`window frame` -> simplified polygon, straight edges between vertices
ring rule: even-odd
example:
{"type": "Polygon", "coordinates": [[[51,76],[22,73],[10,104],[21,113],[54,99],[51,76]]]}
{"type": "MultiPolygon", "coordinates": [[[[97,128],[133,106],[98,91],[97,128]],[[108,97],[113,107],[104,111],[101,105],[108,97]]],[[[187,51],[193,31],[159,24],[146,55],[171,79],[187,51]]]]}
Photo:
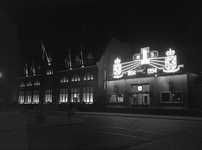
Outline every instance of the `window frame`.
{"type": "Polygon", "coordinates": [[[183,95],[183,91],[172,91],[174,92],[167,91],[163,91],[165,92],[161,92],[160,95],[161,103],[183,103],[184,99],[183,95]],[[174,101],[173,94],[175,94],[176,93],[181,93],[181,98],[182,100],[178,102],[176,101],[174,101]],[[163,101],[162,96],[163,93],[168,93],[170,96],[170,101],[163,101]]]}

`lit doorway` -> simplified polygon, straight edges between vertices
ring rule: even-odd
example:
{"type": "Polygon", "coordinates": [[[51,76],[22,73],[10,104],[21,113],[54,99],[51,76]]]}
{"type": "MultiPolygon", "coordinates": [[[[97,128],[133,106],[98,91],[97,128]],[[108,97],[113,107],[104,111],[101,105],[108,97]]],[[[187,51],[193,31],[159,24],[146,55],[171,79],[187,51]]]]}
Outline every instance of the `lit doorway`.
{"type": "Polygon", "coordinates": [[[145,93],[140,93],[142,94],[138,93],[137,93],[133,94],[132,106],[133,105],[149,105],[150,103],[150,98],[149,94],[145,93]]]}

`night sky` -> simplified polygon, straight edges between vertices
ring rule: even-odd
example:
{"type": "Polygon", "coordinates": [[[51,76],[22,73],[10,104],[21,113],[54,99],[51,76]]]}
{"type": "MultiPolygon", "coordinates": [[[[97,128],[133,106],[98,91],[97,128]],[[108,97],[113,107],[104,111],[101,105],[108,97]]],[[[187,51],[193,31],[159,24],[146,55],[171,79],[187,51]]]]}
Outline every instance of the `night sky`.
{"type": "Polygon", "coordinates": [[[202,41],[202,10],[201,12],[202,3],[198,1],[126,1],[107,1],[101,0],[99,1],[83,0],[18,0],[2,0],[0,11],[1,12],[0,19],[1,23],[0,28],[1,34],[0,34],[1,70],[12,71],[4,68],[12,68],[14,66],[16,74],[23,69],[26,58],[29,66],[33,59],[37,59],[42,55],[41,46],[42,39],[47,52],[51,52],[53,58],[57,65],[58,70],[64,69],[64,61],[68,54],[68,49],[71,48],[72,59],[75,59],[76,55],[80,55],[81,43],[83,46],[83,54],[85,58],[90,51],[97,61],[100,57],[106,48],[109,41],[112,37],[125,42],[129,44],[133,52],[138,54],[141,48],[146,46],[164,53],[170,47],[177,51],[192,46],[201,45],[202,41]]]}

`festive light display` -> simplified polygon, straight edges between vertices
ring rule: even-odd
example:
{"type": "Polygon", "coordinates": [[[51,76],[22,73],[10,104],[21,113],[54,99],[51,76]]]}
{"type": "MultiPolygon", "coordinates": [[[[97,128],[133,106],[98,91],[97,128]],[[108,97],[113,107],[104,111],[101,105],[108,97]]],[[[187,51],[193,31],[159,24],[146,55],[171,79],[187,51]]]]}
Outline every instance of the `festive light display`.
{"type": "Polygon", "coordinates": [[[157,73],[157,69],[160,70],[161,70],[165,73],[172,73],[176,72],[180,70],[180,67],[183,67],[183,65],[177,65],[177,56],[175,55],[175,51],[170,48],[169,51],[166,52],[166,57],[158,57],[159,54],[157,50],[151,51],[150,52],[149,47],[146,47],[141,49],[141,53],[133,55],[133,61],[121,63],[121,61],[118,57],[114,62],[113,71],[114,78],[120,78],[125,74],[127,74],[129,76],[135,75],[139,72],[143,73],[144,74],[145,69],[144,65],[147,65],[152,67],[154,68],[147,68],[147,72],[146,72],[148,75],[157,73]]]}

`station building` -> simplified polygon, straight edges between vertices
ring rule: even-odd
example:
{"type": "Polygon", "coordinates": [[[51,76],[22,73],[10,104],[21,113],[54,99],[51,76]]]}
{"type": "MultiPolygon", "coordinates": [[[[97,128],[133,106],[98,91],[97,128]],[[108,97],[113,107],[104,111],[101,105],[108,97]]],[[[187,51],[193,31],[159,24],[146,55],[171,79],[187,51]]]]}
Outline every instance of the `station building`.
{"type": "Polygon", "coordinates": [[[29,70],[26,64],[24,70],[25,73],[23,77],[1,81],[0,94],[0,104],[35,105],[49,104],[58,105],[70,102],[78,104],[85,103],[90,105],[103,106],[116,106],[139,107],[172,107],[195,108],[200,107],[195,104],[201,104],[198,100],[202,97],[200,94],[193,100],[192,98],[194,94],[201,89],[200,82],[200,75],[195,73],[184,71],[186,64],[178,64],[178,58],[175,50],[171,49],[165,50],[165,55],[159,56],[159,52],[156,50],[152,50],[148,47],[142,48],[134,54],[127,43],[112,38],[101,56],[96,63],[92,54],[88,54],[87,58],[82,59],[77,56],[75,62],[71,62],[71,59],[67,59],[64,70],[57,70],[54,65],[56,62],[52,61],[42,61],[38,64],[32,65],[29,70]]]}

